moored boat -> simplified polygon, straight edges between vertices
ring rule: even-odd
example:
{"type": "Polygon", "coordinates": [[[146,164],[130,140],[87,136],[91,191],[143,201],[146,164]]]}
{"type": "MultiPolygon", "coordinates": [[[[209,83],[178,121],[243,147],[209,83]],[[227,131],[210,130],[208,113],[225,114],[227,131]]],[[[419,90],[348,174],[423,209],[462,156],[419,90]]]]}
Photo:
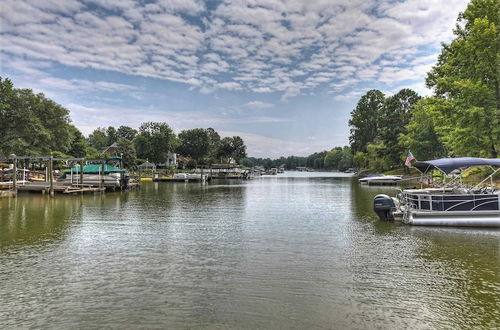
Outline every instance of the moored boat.
{"type": "Polygon", "coordinates": [[[433,170],[438,170],[442,172],[445,179],[450,178],[449,182],[444,181],[440,188],[404,189],[394,198],[381,194],[374,197],[374,209],[381,220],[401,220],[405,223],[412,225],[447,226],[500,227],[500,190],[493,185],[493,176],[500,171],[500,159],[490,159],[466,157],[462,158],[447,158],[428,161],[416,162],[414,166],[424,175],[433,170]],[[452,172],[460,168],[468,168],[475,166],[489,166],[493,171],[487,178],[474,187],[469,187],[463,184],[460,176],[449,176],[452,172]],[[482,186],[490,179],[490,185],[482,186]]]}
{"type": "Polygon", "coordinates": [[[386,185],[397,184],[397,182],[401,181],[403,176],[395,175],[373,174],[358,180],[360,184],[377,185],[386,185]]]}

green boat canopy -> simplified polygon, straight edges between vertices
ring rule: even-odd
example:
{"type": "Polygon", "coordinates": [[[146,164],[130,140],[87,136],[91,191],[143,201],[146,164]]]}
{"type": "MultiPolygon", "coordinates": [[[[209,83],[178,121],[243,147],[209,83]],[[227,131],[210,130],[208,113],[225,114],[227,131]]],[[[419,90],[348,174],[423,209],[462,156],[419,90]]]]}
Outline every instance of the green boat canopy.
{"type": "MultiPolygon", "coordinates": [[[[125,170],[109,165],[104,165],[104,171],[102,171],[102,165],[100,164],[91,164],[89,165],[84,165],[83,168],[83,174],[97,174],[102,173],[106,174],[111,173],[122,173],[126,172],[125,170]]],[[[77,166],[69,170],[65,170],[62,175],[61,178],[65,178],[68,173],[69,175],[72,171],[74,175],[80,173],[80,168],[81,167],[77,166]]]]}

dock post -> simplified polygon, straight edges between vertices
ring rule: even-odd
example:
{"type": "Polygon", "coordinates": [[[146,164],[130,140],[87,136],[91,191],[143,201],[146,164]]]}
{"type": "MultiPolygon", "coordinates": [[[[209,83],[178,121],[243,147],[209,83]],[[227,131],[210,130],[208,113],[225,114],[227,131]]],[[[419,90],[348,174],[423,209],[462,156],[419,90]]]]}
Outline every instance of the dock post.
{"type": "Polygon", "coordinates": [[[50,156],[49,159],[49,188],[50,196],[53,197],[54,195],[54,191],[53,174],[53,156],[50,156]]]}
{"type": "Polygon", "coordinates": [[[105,165],[104,160],[101,164],[101,188],[104,187],[104,182],[105,180],[104,175],[105,169],[105,165]]]}
{"type": "Polygon", "coordinates": [[[13,166],[12,183],[14,192],[17,194],[17,158],[14,154],[13,161],[13,166]]]}
{"type": "Polygon", "coordinates": [[[84,165],[83,158],[80,162],[80,182],[81,194],[83,194],[83,163],[84,165]]]}

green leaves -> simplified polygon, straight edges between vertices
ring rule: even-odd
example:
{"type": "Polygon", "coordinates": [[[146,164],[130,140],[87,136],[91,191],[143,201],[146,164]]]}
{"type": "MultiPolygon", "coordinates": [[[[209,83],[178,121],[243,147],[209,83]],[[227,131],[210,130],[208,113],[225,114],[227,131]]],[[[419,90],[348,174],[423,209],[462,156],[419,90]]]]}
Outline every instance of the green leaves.
{"type": "Polygon", "coordinates": [[[370,90],[360,98],[356,107],[351,113],[351,118],[349,121],[350,130],[351,134],[349,139],[353,152],[361,151],[365,153],[367,144],[375,140],[378,134],[379,128],[379,122],[385,102],[384,94],[377,90],[370,90]]]}
{"type": "Polygon", "coordinates": [[[0,143],[0,153],[7,155],[13,153],[20,155],[31,155],[47,154],[53,151],[58,151],[66,153],[70,148],[73,137],[73,129],[70,124],[69,111],[53,101],[48,99],[42,94],[34,94],[31,90],[25,89],[15,89],[10,81],[0,77],[0,136],[2,136],[0,143]]]}
{"type": "Polygon", "coordinates": [[[137,155],[139,158],[148,159],[149,161],[157,164],[165,162],[169,151],[173,150],[175,145],[175,135],[168,124],[160,122],[145,122],[139,128],[139,132],[134,141],[136,149],[137,155]]]}
{"type": "Polygon", "coordinates": [[[176,150],[182,155],[190,157],[194,159],[199,162],[209,155],[211,142],[208,132],[204,129],[198,128],[197,129],[185,130],[181,132],[178,136],[179,140],[179,144],[176,150]]]}
{"type": "Polygon", "coordinates": [[[472,156],[497,157],[500,146],[500,103],[499,74],[500,62],[499,7],[499,2],[494,0],[473,0],[465,11],[459,18],[460,23],[454,31],[456,38],[448,45],[444,45],[438,62],[429,73],[427,79],[427,86],[434,88],[435,95],[434,100],[424,103],[433,107],[432,111],[439,120],[433,120],[436,131],[440,136],[442,141],[453,155],[472,156]],[[441,104],[446,106],[436,107],[438,99],[442,99],[441,104]]]}

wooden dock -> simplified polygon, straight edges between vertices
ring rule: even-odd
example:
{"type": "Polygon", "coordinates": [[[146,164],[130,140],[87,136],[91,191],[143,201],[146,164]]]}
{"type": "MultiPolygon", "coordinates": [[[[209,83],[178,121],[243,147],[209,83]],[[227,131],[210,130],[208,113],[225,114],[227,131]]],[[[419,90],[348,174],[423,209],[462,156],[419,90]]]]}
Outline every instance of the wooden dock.
{"type": "MultiPolygon", "coordinates": [[[[201,178],[197,177],[198,178],[193,177],[189,178],[183,178],[165,177],[158,177],[151,180],[154,182],[201,182],[202,180],[201,178]]],[[[209,179],[207,178],[206,180],[208,181],[209,179]]]]}
{"type": "MultiPolygon", "coordinates": [[[[71,194],[79,194],[98,193],[102,193],[107,189],[104,187],[96,187],[81,185],[64,185],[54,182],[52,189],[54,193],[71,194]]],[[[50,193],[51,188],[49,182],[35,182],[31,183],[17,186],[17,190],[20,192],[25,192],[46,193],[50,193]]]]}

